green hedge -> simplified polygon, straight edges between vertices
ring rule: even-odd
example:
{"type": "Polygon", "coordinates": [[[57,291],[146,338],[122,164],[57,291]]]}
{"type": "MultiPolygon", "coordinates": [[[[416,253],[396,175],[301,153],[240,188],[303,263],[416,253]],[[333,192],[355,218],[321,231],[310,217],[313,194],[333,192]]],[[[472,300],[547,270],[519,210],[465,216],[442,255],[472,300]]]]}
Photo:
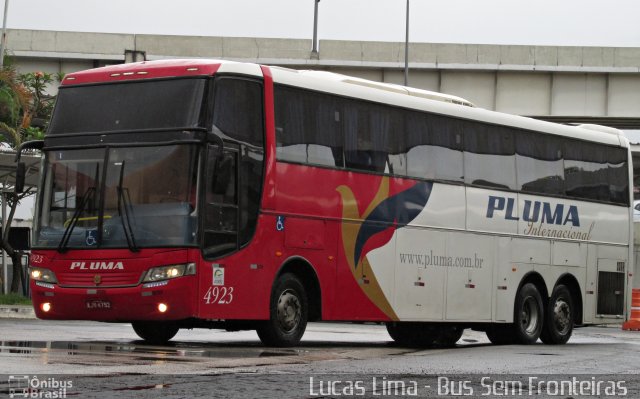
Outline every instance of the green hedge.
{"type": "Polygon", "coordinates": [[[31,299],[23,296],[19,294],[12,293],[4,295],[0,295],[0,305],[31,305],[31,299]]]}

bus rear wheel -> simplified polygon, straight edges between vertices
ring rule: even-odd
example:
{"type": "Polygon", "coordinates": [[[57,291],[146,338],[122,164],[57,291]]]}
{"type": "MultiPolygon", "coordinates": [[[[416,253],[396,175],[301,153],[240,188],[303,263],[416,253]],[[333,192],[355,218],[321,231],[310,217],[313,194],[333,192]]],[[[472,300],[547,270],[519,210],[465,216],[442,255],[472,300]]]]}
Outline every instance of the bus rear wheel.
{"type": "Polygon", "coordinates": [[[536,342],[540,336],[542,331],[544,316],[543,302],[540,294],[536,286],[530,282],[521,287],[516,296],[514,314],[514,337],[517,343],[528,345],[536,342]]]}
{"type": "Polygon", "coordinates": [[[516,342],[512,324],[506,325],[496,324],[487,328],[486,334],[491,343],[495,345],[508,345],[513,344],[516,342]]]}
{"type": "Polygon", "coordinates": [[[175,323],[169,322],[162,322],[141,321],[137,322],[132,322],[132,326],[136,334],[141,338],[148,343],[156,345],[165,344],[175,336],[179,330],[179,328],[175,323]]]}
{"type": "Polygon", "coordinates": [[[543,327],[544,313],[542,298],[536,286],[531,283],[527,283],[520,288],[515,298],[514,315],[514,322],[510,324],[493,324],[487,328],[486,334],[491,343],[497,345],[503,345],[520,344],[527,345],[535,343],[541,335],[543,327]]]}
{"type": "Polygon", "coordinates": [[[261,341],[267,346],[282,347],[289,347],[297,345],[305,332],[308,318],[308,300],[304,287],[296,276],[290,273],[286,273],[279,278],[272,289],[270,308],[270,319],[261,323],[257,329],[257,333],[261,341]]]}
{"type": "Polygon", "coordinates": [[[544,324],[540,338],[544,343],[553,345],[564,344],[568,341],[572,334],[574,322],[573,305],[572,298],[569,289],[564,285],[559,285],[555,287],[549,300],[544,324]]]}

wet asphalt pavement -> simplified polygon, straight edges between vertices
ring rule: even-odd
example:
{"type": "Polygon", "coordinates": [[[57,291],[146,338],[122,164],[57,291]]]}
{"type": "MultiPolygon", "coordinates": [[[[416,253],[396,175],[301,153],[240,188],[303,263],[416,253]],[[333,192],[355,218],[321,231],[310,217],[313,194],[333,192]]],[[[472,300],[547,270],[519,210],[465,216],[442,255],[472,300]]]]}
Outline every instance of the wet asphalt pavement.
{"type": "Polygon", "coordinates": [[[604,389],[609,379],[619,397],[640,397],[640,332],[626,332],[614,327],[592,327],[577,329],[568,345],[492,346],[482,333],[467,330],[455,348],[417,350],[394,346],[383,326],[328,323],[311,323],[299,348],[264,348],[254,332],[225,332],[214,330],[182,330],[168,346],[149,346],[139,340],[129,325],[80,322],[0,319],[0,397],[22,397],[23,388],[28,388],[30,397],[110,397],[278,397],[473,397],[520,397],[608,397],[604,389]],[[575,391],[553,393],[554,384],[539,385],[540,376],[559,380],[574,379],[574,386],[592,387],[595,394],[577,395],[575,391]],[[504,380],[522,380],[525,384],[511,382],[500,386],[504,380]],[[497,387],[485,382],[494,380],[499,383],[497,387]],[[513,390],[499,390],[504,385],[513,390]],[[601,386],[595,383],[603,378],[601,386]]]}

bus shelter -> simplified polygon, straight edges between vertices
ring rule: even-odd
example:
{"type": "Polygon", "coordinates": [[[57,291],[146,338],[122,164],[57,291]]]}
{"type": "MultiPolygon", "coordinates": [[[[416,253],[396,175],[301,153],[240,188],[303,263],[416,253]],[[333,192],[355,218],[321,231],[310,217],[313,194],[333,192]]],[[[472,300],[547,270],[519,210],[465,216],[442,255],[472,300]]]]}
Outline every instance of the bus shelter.
{"type": "MultiPolygon", "coordinates": [[[[14,191],[16,166],[15,159],[16,151],[8,149],[6,150],[0,150],[0,183],[2,186],[1,198],[2,202],[2,231],[6,228],[7,217],[10,211],[8,197],[14,191]]],[[[25,163],[26,176],[25,185],[25,190],[34,193],[38,183],[40,175],[39,167],[41,156],[39,152],[33,152],[31,153],[22,153],[21,161],[25,163]]],[[[2,251],[1,260],[2,266],[1,270],[2,292],[7,293],[9,289],[10,280],[5,277],[9,275],[9,266],[7,263],[7,257],[4,250],[2,251]]]]}

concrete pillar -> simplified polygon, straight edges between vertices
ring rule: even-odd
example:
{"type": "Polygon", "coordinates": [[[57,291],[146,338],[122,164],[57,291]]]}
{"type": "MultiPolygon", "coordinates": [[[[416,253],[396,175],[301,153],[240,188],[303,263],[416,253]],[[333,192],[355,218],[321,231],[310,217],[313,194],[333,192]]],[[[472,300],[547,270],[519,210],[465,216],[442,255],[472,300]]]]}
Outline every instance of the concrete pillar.
{"type": "Polygon", "coordinates": [[[132,50],[125,50],[124,54],[125,58],[125,63],[141,62],[146,60],[146,52],[142,51],[132,50]]]}

